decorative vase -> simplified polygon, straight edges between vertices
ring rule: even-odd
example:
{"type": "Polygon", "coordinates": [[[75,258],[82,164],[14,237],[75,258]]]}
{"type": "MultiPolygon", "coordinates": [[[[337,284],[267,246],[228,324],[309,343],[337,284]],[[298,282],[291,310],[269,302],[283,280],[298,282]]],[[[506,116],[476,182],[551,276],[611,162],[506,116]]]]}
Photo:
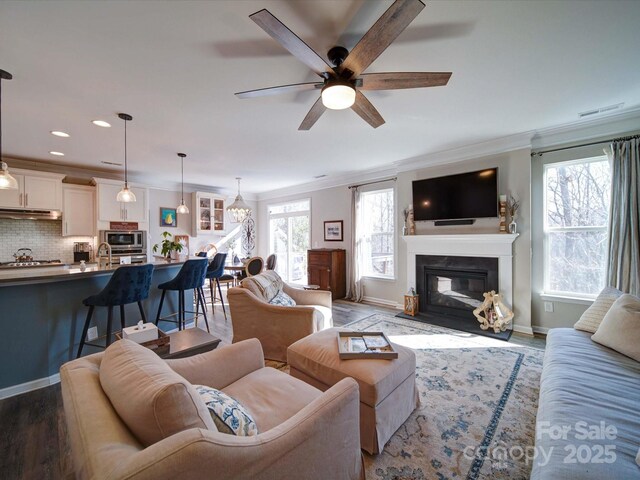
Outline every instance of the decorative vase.
{"type": "Polygon", "coordinates": [[[172,250],[170,254],[170,259],[173,260],[178,260],[179,258],[179,252],[175,250],[172,250]]]}
{"type": "Polygon", "coordinates": [[[408,234],[408,228],[406,224],[407,223],[405,223],[402,229],[402,235],[405,236],[408,234]]]}
{"type": "Polygon", "coordinates": [[[511,234],[516,234],[517,232],[517,225],[515,221],[515,220],[512,219],[508,226],[508,232],[511,234]]]}

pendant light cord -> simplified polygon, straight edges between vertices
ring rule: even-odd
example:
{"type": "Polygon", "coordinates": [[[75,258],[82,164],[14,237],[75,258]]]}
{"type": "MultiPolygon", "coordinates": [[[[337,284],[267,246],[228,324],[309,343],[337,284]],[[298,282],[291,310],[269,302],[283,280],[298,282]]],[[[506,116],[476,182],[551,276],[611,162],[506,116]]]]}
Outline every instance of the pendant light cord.
{"type": "Polygon", "coordinates": [[[184,205],[184,157],[181,156],[181,175],[182,179],[181,184],[181,204],[184,205]]]}
{"type": "Polygon", "coordinates": [[[125,150],[124,154],[125,164],[125,188],[128,188],[128,177],[127,156],[127,121],[125,118],[124,123],[125,121],[124,138],[124,144],[125,150]]]}
{"type": "Polygon", "coordinates": [[[2,126],[1,122],[2,116],[2,107],[1,102],[2,94],[1,90],[2,86],[2,79],[0,79],[0,162],[2,162],[2,126]]]}

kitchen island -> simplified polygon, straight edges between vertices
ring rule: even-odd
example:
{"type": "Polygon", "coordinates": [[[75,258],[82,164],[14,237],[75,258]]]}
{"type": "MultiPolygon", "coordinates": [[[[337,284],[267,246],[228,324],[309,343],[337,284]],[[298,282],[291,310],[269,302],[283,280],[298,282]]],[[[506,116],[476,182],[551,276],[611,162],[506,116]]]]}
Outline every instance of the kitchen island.
{"type": "MultiPolygon", "coordinates": [[[[76,265],[40,268],[19,268],[0,271],[0,323],[2,330],[0,342],[0,399],[5,397],[57,382],[59,369],[62,364],[75,358],[88,308],[81,303],[83,299],[102,290],[117,267],[99,268],[95,265],[89,266],[83,271],[76,265]]],[[[154,270],[149,297],[142,303],[149,321],[155,320],[161,293],[157,286],[175,276],[187,258],[175,261],[153,260],[154,270]]],[[[107,308],[96,308],[91,325],[97,325],[99,335],[105,335],[107,308]]],[[[133,325],[141,318],[136,303],[125,307],[127,325],[133,325]]],[[[162,311],[177,311],[177,296],[168,294],[162,311]]],[[[86,345],[83,355],[103,350],[86,345]]],[[[114,313],[114,326],[120,324],[117,309],[114,313]]],[[[164,329],[172,325],[164,323],[164,329]]]]}

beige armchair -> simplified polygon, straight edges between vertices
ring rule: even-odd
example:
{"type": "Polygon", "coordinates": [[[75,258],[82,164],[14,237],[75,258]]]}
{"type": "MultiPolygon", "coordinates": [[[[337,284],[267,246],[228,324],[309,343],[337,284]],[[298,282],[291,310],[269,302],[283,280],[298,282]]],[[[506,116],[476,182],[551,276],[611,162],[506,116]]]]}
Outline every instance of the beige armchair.
{"type": "Polygon", "coordinates": [[[235,287],[228,290],[228,299],[233,325],[233,343],[255,337],[261,342],[266,359],[287,362],[287,346],[313,333],[333,326],[331,292],[325,291],[294,288],[284,283],[274,271],[268,271],[244,280],[240,287],[235,287]],[[275,292],[280,290],[284,291],[296,302],[296,306],[287,306],[273,305],[268,302],[275,292]]]}
{"type": "Polygon", "coordinates": [[[186,429],[143,448],[113,407],[101,386],[100,375],[103,352],[69,362],[60,369],[65,414],[77,479],[197,479],[210,478],[235,480],[252,479],[365,479],[359,440],[359,396],[357,383],[351,378],[343,380],[324,393],[286,374],[265,366],[260,343],[254,339],[185,359],[166,361],[171,368],[189,382],[218,388],[233,396],[252,413],[260,433],[250,437],[236,436],[202,428],[186,429]]]}

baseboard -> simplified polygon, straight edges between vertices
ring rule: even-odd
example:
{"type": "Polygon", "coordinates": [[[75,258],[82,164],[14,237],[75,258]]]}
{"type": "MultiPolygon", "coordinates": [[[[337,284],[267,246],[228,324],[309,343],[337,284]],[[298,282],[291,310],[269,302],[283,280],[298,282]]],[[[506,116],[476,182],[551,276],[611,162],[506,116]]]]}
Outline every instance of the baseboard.
{"type": "Polygon", "coordinates": [[[51,376],[4,388],[0,390],[0,399],[3,399],[18,395],[42,388],[59,383],[60,381],[60,373],[51,376]]]}
{"type": "Polygon", "coordinates": [[[389,300],[372,297],[364,296],[362,301],[369,304],[381,306],[388,307],[399,310],[403,310],[403,305],[389,300]]]}
{"type": "Polygon", "coordinates": [[[545,327],[535,326],[532,327],[534,333],[538,333],[542,334],[547,335],[550,329],[545,327]]]}
{"type": "Polygon", "coordinates": [[[534,335],[534,330],[530,327],[525,326],[517,325],[514,324],[512,330],[515,332],[521,333],[532,336],[534,335]]]}

